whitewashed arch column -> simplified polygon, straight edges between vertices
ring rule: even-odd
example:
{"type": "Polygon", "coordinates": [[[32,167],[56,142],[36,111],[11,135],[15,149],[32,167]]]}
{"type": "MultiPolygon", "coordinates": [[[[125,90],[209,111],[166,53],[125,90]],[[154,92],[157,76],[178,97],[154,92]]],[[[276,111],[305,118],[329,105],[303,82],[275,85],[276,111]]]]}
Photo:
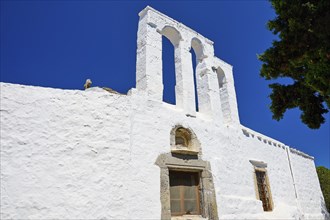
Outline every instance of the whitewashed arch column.
{"type": "Polygon", "coordinates": [[[163,91],[162,76],[162,36],[157,32],[156,25],[151,22],[151,15],[145,11],[141,11],[139,15],[140,17],[138,28],[137,45],[136,77],[136,88],[140,91],[144,91],[148,93],[148,95],[157,100],[162,100],[163,91]]]}
{"type": "Polygon", "coordinates": [[[157,100],[162,101],[163,93],[162,48],[162,36],[166,37],[170,40],[174,47],[176,83],[175,89],[176,97],[176,107],[182,110],[187,116],[196,116],[195,92],[191,49],[195,52],[197,60],[195,73],[198,98],[198,108],[200,113],[218,122],[223,123],[239,122],[236,96],[232,71],[232,66],[222,61],[214,56],[214,51],[213,42],[187,27],[150,7],[146,7],[140,14],[138,35],[137,58],[137,67],[136,86],[139,91],[147,92],[148,96],[157,100]],[[219,86],[218,76],[221,69],[224,73],[226,85],[221,90],[219,86]]]}
{"type": "Polygon", "coordinates": [[[218,97],[221,102],[221,108],[223,120],[224,123],[235,123],[239,124],[240,123],[238,111],[237,101],[235,89],[234,84],[233,71],[233,67],[230,65],[215,57],[215,60],[213,69],[216,74],[217,78],[219,95],[218,97]]]}
{"type": "Polygon", "coordinates": [[[184,110],[185,114],[191,116],[196,116],[195,103],[194,82],[192,64],[192,58],[191,54],[189,50],[190,46],[189,41],[184,40],[175,48],[176,76],[177,82],[176,89],[177,97],[181,99],[181,106],[184,110]]]}
{"type": "Polygon", "coordinates": [[[196,69],[198,85],[199,101],[199,108],[200,112],[208,116],[219,123],[222,119],[221,105],[219,97],[219,93],[216,74],[212,70],[212,60],[206,57],[203,61],[198,64],[196,69]]]}
{"type": "Polygon", "coordinates": [[[193,72],[191,64],[191,55],[189,51],[190,45],[183,38],[181,34],[181,25],[168,17],[149,7],[147,7],[139,14],[140,18],[139,23],[137,57],[137,68],[136,86],[138,90],[147,92],[149,96],[158,100],[162,100],[163,91],[162,74],[162,35],[168,38],[175,48],[175,56],[176,84],[175,93],[176,91],[176,106],[182,109],[186,115],[195,116],[195,106],[193,76],[193,72]]]}

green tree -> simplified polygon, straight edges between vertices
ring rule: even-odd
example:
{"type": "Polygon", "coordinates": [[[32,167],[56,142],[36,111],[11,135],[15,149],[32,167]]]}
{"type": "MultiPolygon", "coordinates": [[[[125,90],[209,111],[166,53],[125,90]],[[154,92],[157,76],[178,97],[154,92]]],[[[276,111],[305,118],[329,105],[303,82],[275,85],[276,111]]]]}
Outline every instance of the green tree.
{"type": "Polygon", "coordinates": [[[319,179],[321,188],[325,201],[326,206],[329,211],[330,211],[330,170],[325,167],[321,166],[317,167],[317,172],[319,179]]]}
{"type": "Polygon", "coordinates": [[[273,41],[272,47],[268,48],[265,52],[258,57],[263,63],[260,73],[261,76],[268,80],[277,79],[283,77],[288,77],[292,79],[293,83],[289,85],[275,83],[268,85],[272,90],[270,97],[272,102],[270,108],[273,114],[273,119],[278,120],[282,119],[286,110],[298,107],[301,111],[301,119],[309,128],[316,129],[320,127],[325,121],[324,115],[329,111],[330,107],[330,0],[270,0],[277,15],[276,18],[268,22],[268,29],[278,36],[279,40],[273,41]]]}

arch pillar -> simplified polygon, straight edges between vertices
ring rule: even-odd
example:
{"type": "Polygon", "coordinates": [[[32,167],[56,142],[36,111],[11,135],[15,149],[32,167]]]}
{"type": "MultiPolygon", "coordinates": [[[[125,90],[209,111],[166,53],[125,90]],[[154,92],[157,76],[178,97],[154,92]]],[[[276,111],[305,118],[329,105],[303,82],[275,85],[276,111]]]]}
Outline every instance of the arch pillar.
{"type": "Polygon", "coordinates": [[[157,100],[162,101],[163,94],[162,71],[162,35],[157,32],[156,25],[151,22],[149,11],[148,12],[140,14],[140,18],[138,27],[137,46],[136,78],[136,88],[140,91],[145,91],[152,98],[157,100]]]}
{"type": "Polygon", "coordinates": [[[187,42],[183,41],[179,41],[181,42],[175,47],[175,58],[176,80],[176,88],[175,86],[177,105],[178,107],[182,108],[186,115],[192,116],[196,116],[195,104],[194,83],[192,63],[192,58],[191,54],[189,50],[190,46],[187,42]]]}
{"type": "Polygon", "coordinates": [[[229,64],[225,63],[218,58],[215,58],[215,66],[213,67],[217,76],[217,80],[218,84],[217,87],[219,92],[219,96],[218,96],[221,104],[222,120],[226,124],[230,123],[239,124],[240,122],[239,118],[237,102],[235,88],[234,86],[233,69],[229,64]]]}
{"type": "Polygon", "coordinates": [[[199,104],[199,108],[200,112],[211,117],[216,121],[222,121],[221,103],[220,102],[219,95],[218,82],[216,74],[212,70],[212,64],[209,60],[209,57],[199,62],[196,68],[196,74],[197,74],[196,78],[198,82],[197,87],[198,91],[199,104]]]}
{"type": "Polygon", "coordinates": [[[226,67],[225,72],[227,82],[226,84],[229,98],[229,102],[230,110],[231,121],[229,121],[236,124],[240,124],[240,120],[239,118],[237,101],[235,87],[234,85],[233,70],[231,66],[227,68],[226,67]]]}

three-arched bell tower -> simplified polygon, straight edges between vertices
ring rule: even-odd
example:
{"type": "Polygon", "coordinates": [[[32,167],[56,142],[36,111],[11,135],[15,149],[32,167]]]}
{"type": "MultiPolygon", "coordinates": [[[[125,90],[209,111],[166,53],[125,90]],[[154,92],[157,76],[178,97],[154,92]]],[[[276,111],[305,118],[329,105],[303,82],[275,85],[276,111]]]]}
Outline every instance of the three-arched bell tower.
{"type": "Polygon", "coordinates": [[[226,63],[214,56],[214,51],[213,42],[191,29],[148,6],[139,13],[140,18],[138,27],[137,48],[136,79],[136,87],[138,91],[146,92],[150,98],[161,101],[163,96],[162,45],[162,36],[168,38],[174,47],[176,84],[175,89],[176,107],[182,109],[186,115],[196,117],[196,111],[194,77],[194,71],[196,75],[196,85],[198,97],[198,112],[217,121],[225,123],[239,123],[236,95],[234,85],[234,81],[232,71],[232,66],[226,63]],[[191,48],[196,53],[196,67],[195,71],[193,70],[191,48]]]}

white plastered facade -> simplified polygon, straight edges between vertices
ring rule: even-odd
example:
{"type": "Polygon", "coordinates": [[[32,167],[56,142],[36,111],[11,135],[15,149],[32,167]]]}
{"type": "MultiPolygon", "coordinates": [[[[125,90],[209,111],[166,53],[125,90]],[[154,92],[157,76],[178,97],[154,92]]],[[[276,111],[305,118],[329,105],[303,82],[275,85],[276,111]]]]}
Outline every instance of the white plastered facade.
{"type": "MultiPolygon", "coordinates": [[[[325,219],[329,217],[324,205],[324,200],[321,192],[313,158],[280,142],[242,126],[239,121],[232,66],[214,56],[213,42],[180,23],[147,6],[140,14],[137,44],[137,61],[136,88],[131,89],[127,95],[113,94],[99,88],[91,88],[84,91],[74,90],[66,90],[1,83],[1,219],[163,219],[162,209],[160,169],[156,162],[159,155],[171,153],[171,132],[174,127],[181,126],[193,131],[200,145],[200,158],[209,163],[214,185],[218,219],[325,219]],[[163,102],[162,61],[162,35],[168,38],[175,48],[176,92],[176,106],[163,102]],[[266,165],[273,202],[273,210],[269,212],[263,211],[262,202],[257,199],[254,178],[254,163],[261,163],[266,165]],[[191,48],[195,51],[197,59],[196,75],[199,106],[199,112],[195,111],[194,83],[191,48]]],[[[205,216],[187,216],[181,219],[205,219],[205,216]]]]}

